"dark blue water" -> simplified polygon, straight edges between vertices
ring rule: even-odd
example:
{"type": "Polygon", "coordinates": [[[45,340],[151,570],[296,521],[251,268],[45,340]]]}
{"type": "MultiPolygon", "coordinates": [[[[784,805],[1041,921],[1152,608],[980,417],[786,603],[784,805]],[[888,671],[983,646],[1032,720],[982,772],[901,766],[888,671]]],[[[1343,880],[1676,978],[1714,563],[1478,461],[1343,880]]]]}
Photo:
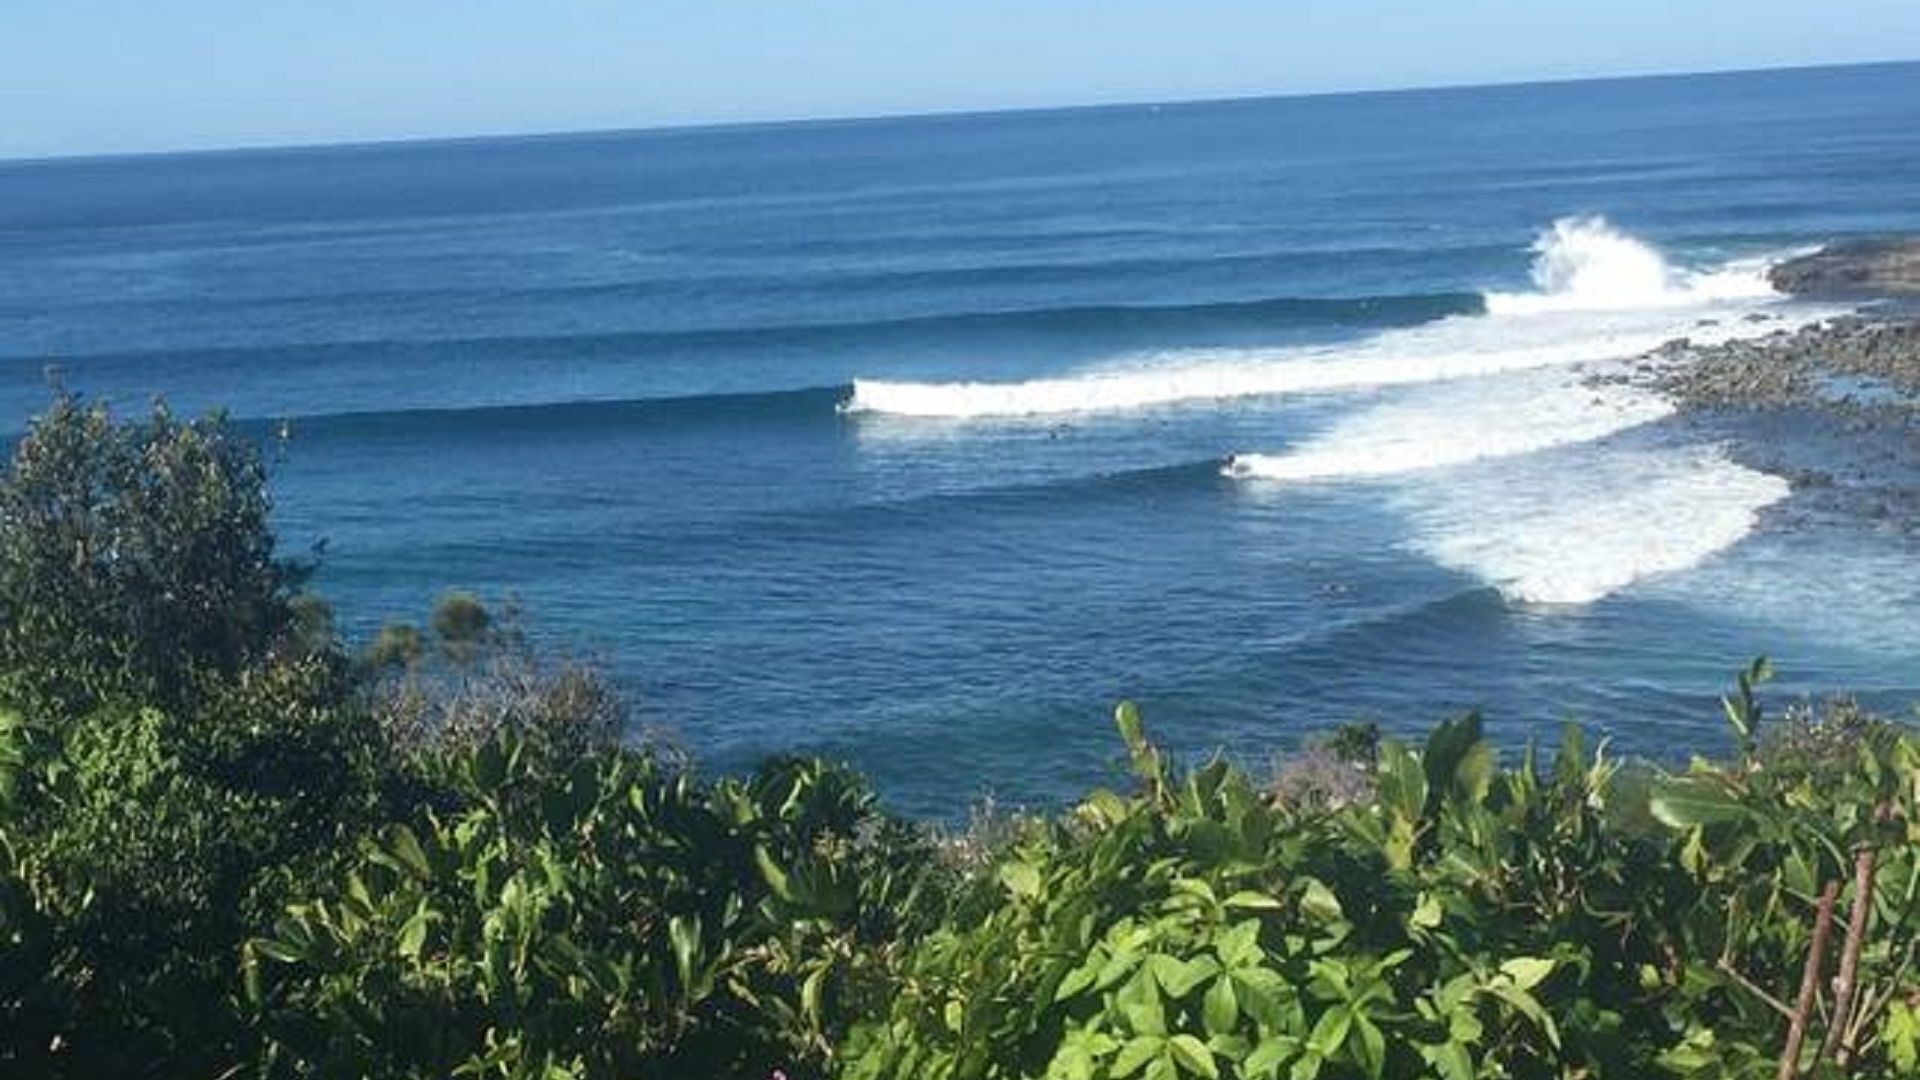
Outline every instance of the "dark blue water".
{"type": "Polygon", "coordinates": [[[286,544],[328,543],[321,583],[352,633],[421,612],[448,586],[521,598],[542,637],[599,654],[636,696],[643,721],[672,729],[716,768],[795,746],[843,754],[873,771],[896,806],[947,814],[988,788],[1015,802],[1056,799],[1106,775],[1114,758],[1108,708],[1131,695],[1168,742],[1257,755],[1349,718],[1409,729],[1475,704],[1511,739],[1573,716],[1607,728],[1631,749],[1661,753],[1720,745],[1711,697],[1751,653],[1774,653],[1800,692],[1845,685],[1894,702],[1920,696],[1920,608],[1911,531],[1794,510],[1805,496],[1735,461],[1713,430],[1583,388],[1583,372],[1674,335],[1754,332],[1818,315],[1752,288],[1766,259],[1834,236],[1920,228],[1920,65],[924,119],[0,164],[0,425],[16,432],[43,401],[49,362],[68,386],[136,408],[151,394],[292,431],[274,478],[286,544]],[[1229,454],[1262,454],[1291,480],[1222,474],[1229,454]]]}

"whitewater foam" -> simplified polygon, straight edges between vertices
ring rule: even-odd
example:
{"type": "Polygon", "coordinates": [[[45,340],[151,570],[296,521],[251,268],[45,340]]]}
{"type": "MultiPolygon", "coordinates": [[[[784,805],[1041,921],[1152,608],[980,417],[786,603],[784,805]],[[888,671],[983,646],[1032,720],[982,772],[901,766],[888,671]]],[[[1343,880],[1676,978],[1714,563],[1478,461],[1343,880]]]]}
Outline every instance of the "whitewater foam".
{"type": "Polygon", "coordinates": [[[1408,486],[1397,502],[1415,528],[1410,546],[1441,564],[1471,574],[1499,589],[1511,601],[1546,604],[1587,604],[1643,580],[1689,569],[1737,543],[1753,529],[1762,510],[1789,495],[1789,485],[1782,478],[1737,465],[1715,448],[1586,454],[1574,461],[1563,453],[1516,470],[1506,461],[1458,484],[1408,486]]]}
{"type": "Polygon", "coordinates": [[[1675,407],[1663,396],[1626,386],[1590,387],[1565,372],[1460,381],[1423,389],[1413,397],[1348,414],[1328,429],[1283,454],[1233,454],[1221,471],[1229,477],[1254,481],[1299,482],[1395,475],[1529,453],[1598,439],[1669,416],[1675,407]]]}
{"type": "Polygon", "coordinates": [[[1270,349],[1179,351],[1023,382],[908,382],[856,379],[842,409],[848,413],[960,419],[1007,418],[1128,410],[1195,401],[1341,391],[1465,378],[1637,356],[1683,335],[1702,345],[1765,333],[1817,317],[1811,311],[1775,311],[1766,323],[1748,323],[1745,317],[1780,304],[1765,278],[1766,260],[1746,260],[1707,271],[1675,271],[1653,248],[1598,219],[1562,219],[1535,242],[1535,293],[1487,293],[1487,314],[1454,316],[1341,344],[1270,349]]]}
{"type": "Polygon", "coordinates": [[[1740,259],[1709,270],[1692,270],[1673,267],[1655,247],[1616,228],[1601,216],[1559,218],[1534,240],[1531,275],[1536,291],[1524,293],[1488,292],[1484,297],[1490,315],[1517,315],[1557,312],[1686,307],[1731,301],[1768,299],[1779,296],[1767,279],[1768,259],[1740,259]]]}

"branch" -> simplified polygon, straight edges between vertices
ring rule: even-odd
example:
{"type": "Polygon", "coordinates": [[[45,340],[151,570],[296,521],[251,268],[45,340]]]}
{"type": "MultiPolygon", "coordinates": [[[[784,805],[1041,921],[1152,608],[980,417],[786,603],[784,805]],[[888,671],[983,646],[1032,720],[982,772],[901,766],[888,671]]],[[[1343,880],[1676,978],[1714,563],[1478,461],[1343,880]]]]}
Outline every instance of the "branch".
{"type": "Polygon", "coordinates": [[[1854,892],[1847,929],[1847,936],[1835,983],[1833,1016],[1816,1059],[1832,1054],[1839,1049],[1847,1032],[1856,989],[1858,963],[1872,909],[1877,852],[1872,846],[1864,846],[1856,853],[1854,892]]]}
{"type": "Polygon", "coordinates": [[[1716,965],[1719,970],[1745,989],[1778,1012],[1781,1016],[1789,1018],[1793,1017],[1793,1010],[1783,1002],[1753,982],[1732,965],[1724,955],[1716,965]]]}
{"type": "Polygon", "coordinates": [[[1833,922],[1833,912],[1840,885],[1837,880],[1827,884],[1819,899],[1813,932],[1803,969],[1801,983],[1776,1074],[1776,1080],[1791,1080],[1797,1073],[1801,1047],[1806,1034],[1807,1021],[1812,1012],[1820,981],[1820,973],[1828,938],[1833,922]]]}

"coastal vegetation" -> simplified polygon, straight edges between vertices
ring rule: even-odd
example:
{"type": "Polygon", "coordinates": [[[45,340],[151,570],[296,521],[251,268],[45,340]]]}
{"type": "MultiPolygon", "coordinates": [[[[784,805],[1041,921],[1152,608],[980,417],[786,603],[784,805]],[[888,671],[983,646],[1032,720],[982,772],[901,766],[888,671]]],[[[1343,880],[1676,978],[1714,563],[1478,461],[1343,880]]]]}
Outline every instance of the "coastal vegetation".
{"type": "Polygon", "coordinates": [[[1623,759],[1574,726],[1553,747],[1501,753],[1470,714],[1410,742],[1346,728],[1266,774],[1224,760],[1176,761],[1130,705],[1117,708],[1117,781],[1055,813],[986,816],[964,832],[893,817],[857,772],[829,761],[782,757],[740,777],[707,777],[669,743],[633,730],[617,694],[590,664],[533,649],[508,613],[460,593],[444,597],[422,628],[396,622],[356,650],[307,588],[311,566],[276,553],[260,454],[219,417],[116,422],[102,407],[61,396],[18,443],[0,494],[0,1069],[4,1077],[801,1077],[1115,1079],[1920,1077],[1920,737],[1841,702],[1768,711],[1764,661],[1741,671],[1724,704],[1727,756],[1674,769],[1623,759]]]}

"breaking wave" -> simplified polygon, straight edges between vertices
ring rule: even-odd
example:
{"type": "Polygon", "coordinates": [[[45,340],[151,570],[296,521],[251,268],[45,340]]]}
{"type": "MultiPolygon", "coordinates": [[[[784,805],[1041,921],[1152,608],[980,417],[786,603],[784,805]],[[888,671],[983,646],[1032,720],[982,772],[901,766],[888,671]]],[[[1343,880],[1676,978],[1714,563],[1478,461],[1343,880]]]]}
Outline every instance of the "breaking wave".
{"type": "Polygon", "coordinates": [[[1348,390],[1448,380],[1633,357],[1682,335],[1702,344],[1771,331],[1792,321],[1745,322],[1780,298],[1765,281],[1766,260],[1743,260],[1705,271],[1676,270],[1653,248],[1595,217],[1557,220],[1534,244],[1534,293],[1486,293],[1486,314],[1454,314],[1417,326],[1388,330],[1348,343],[1280,348],[1177,350],[1053,377],[1014,382],[906,382],[856,378],[842,409],[850,413],[962,419],[1003,418],[1130,410],[1185,402],[1348,390]]]}
{"type": "Polygon", "coordinates": [[[1298,482],[1395,475],[1529,453],[1598,439],[1671,415],[1674,406],[1662,396],[1625,386],[1590,387],[1557,371],[1548,378],[1521,376],[1498,380],[1470,380],[1432,388],[1416,397],[1348,414],[1328,430],[1281,454],[1233,454],[1222,469],[1225,475],[1239,479],[1278,482],[1298,482]]]}
{"type": "Polygon", "coordinates": [[[1561,218],[1539,234],[1531,248],[1535,255],[1531,275],[1536,291],[1523,293],[1491,292],[1485,296],[1488,313],[1498,315],[1694,306],[1729,301],[1767,299],[1778,295],[1767,279],[1767,259],[1737,260],[1707,271],[1674,268],[1655,247],[1616,228],[1601,216],[1561,218]]]}

